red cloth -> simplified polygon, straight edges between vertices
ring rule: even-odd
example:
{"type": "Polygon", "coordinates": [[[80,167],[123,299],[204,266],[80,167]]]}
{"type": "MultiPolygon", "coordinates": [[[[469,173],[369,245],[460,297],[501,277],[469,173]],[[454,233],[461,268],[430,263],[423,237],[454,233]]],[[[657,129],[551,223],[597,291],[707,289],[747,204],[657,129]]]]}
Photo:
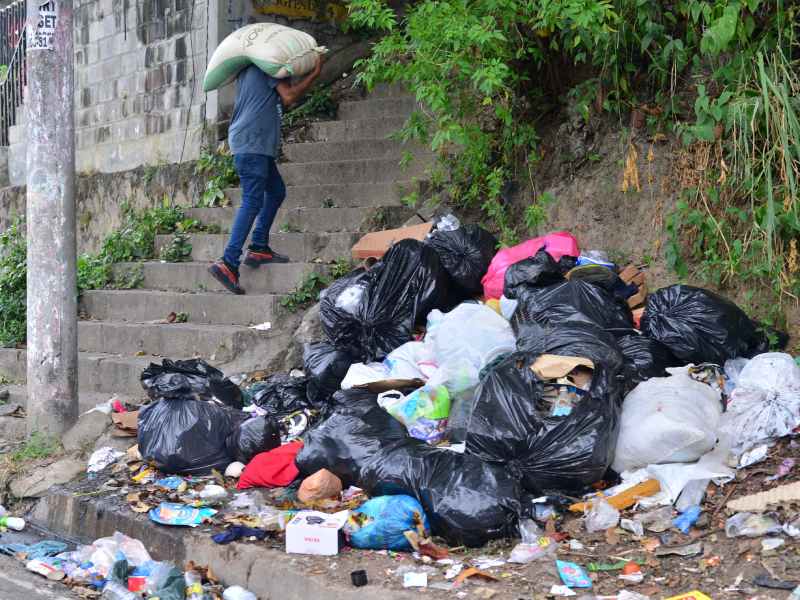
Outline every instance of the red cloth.
{"type": "Polygon", "coordinates": [[[269,451],[260,453],[249,462],[241,474],[237,487],[240,490],[255,487],[284,487],[292,483],[300,473],[295,465],[295,458],[303,446],[302,441],[294,441],[269,451]]]}

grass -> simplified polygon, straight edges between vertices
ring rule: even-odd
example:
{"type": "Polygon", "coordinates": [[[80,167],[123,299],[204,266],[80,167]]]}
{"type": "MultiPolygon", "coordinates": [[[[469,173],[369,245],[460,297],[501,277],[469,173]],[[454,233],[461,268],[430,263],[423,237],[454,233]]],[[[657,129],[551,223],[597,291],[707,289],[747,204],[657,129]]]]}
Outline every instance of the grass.
{"type": "Polygon", "coordinates": [[[33,432],[21,447],[11,454],[10,458],[12,462],[18,463],[47,458],[57,453],[60,449],[60,444],[56,438],[47,435],[39,432],[33,432]]]}

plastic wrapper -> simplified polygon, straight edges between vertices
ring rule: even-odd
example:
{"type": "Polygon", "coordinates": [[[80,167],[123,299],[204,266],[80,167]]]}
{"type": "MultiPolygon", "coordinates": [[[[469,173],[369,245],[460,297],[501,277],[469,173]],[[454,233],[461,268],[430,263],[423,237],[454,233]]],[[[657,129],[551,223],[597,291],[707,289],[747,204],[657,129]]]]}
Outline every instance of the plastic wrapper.
{"type": "Polygon", "coordinates": [[[414,497],[421,503],[430,523],[433,534],[443,537],[452,545],[481,546],[489,540],[516,534],[518,516],[521,509],[518,483],[504,468],[484,463],[477,458],[430,446],[407,435],[403,425],[376,404],[376,396],[363,390],[351,390],[334,395],[337,405],[333,414],[307,434],[304,447],[297,457],[296,464],[303,474],[311,474],[324,467],[337,475],[345,486],[356,485],[371,495],[387,495],[406,494],[414,497]]]}
{"type": "Polygon", "coordinates": [[[752,320],[737,306],[729,300],[710,291],[686,285],[675,285],[659,289],[648,297],[640,328],[647,336],[665,344],[683,364],[709,362],[722,365],[729,359],[740,357],[750,357],[768,350],[769,346],[768,338],[756,322],[752,320]]]}
{"type": "Polygon", "coordinates": [[[418,525],[422,525],[425,531],[429,531],[429,525],[423,509],[417,499],[406,495],[392,495],[372,498],[352,512],[345,527],[345,532],[349,535],[351,545],[357,548],[379,550],[410,551],[412,547],[404,534],[405,531],[418,531],[418,525]]]}
{"type": "Polygon", "coordinates": [[[585,516],[585,525],[587,532],[592,533],[600,531],[604,531],[612,527],[616,527],[620,519],[620,512],[605,500],[599,497],[591,503],[590,507],[585,516]]]}
{"type": "Polygon", "coordinates": [[[141,373],[141,382],[143,387],[152,399],[184,397],[188,394],[195,394],[198,399],[205,400],[213,400],[237,409],[241,409],[243,404],[241,391],[237,385],[224,376],[222,372],[200,359],[176,360],[164,359],[161,365],[152,363],[141,373]]]}
{"type": "Polygon", "coordinates": [[[448,295],[450,280],[435,250],[422,242],[407,239],[394,244],[381,260],[368,271],[356,271],[331,285],[320,295],[320,318],[323,329],[333,345],[363,362],[382,360],[388,354],[412,338],[415,327],[423,324],[428,313],[435,308],[449,309],[453,304],[448,295]],[[339,297],[355,286],[364,289],[356,304],[340,307],[339,297]]]}
{"type": "Polygon", "coordinates": [[[418,389],[406,395],[395,391],[383,393],[378,396],[378,404],[394,417],[404,424],[412,437],[422,440],[430,444],[436,444],[443,440],[450,410],[450,394],[444,385],[432,387],[427,386],[418,389]]]}
{"type": "Polygon", "coordinates": [[[436,251],[444,268],[446,269],[458,290],[458,294],[465,298],[480,296],[483,291],[481,280],[485,274],[494,256],[497,246],[497,239],[490,233],[478,225],[468,224],[452,230],[434,230],[427,241],[436,251]]]}
{"type": "Polygon", "coordinates": [[[247,418],[246,414],[212,402],[196,400],[190,396],[185,398],[165,398],[143,407],[139,412],[137,433],[139,450],[144,460],[152,462],[158,469],[166,473],[187,474],[207,474],[213,469],[224,471],[227,465],[234,460],[229,451],[227,440],[241,422],[247,418]]]}
{"type": "Polygon", "coordinates": [[[696,461],[715,446],[722,412],[720,393],[707,385],[696,381],[683,369],[670,369],[671,376],[664,378],[653,378],[638,385],[625,399],[622,411],[621,424],[613,468],[620,473],[624,471],[653,464],[696,461]]]}
{"type": "Polygon", "coordinates": [[[513,264],[535,255],[542,247],[557,261],[564,256],[577,257],[579,253],[576,239],[568,232],[562,231],[552,233],[545,236],[531,239],[509,248],[504,248],[497,252],[490,264],[486,274],[482,281],[484,288],[484,294],[486,298],[499,298],[503,291],[506,270],[513,264]]]}
{"type": "Polygon", "coordinates": [[[722,431],[728,434],[732,444],[732,450],[739,455],[760,444],[790,434],[800,423],[800,367],[788,353],[765,353],[755,357],[746,364],[738,374],[737,384],[731,395],[726,412],[722,418],[722,431]]]}
{"type": "Polygon", "coordinates": [[[681,366],[680,362],[664,344],[640,334],[633,332],[628,335],[618,337],[617,342],[624,358],[624,372],[626,384],[630,390],[638,384],[651,378],[667,376],[667,368],[681,366]]]}
{"type": "Polygon", "coordinates": [[[236,426],[226,442],[230,456],[236,461],[246,464],[258,453],[268,451],[281,445],[280,427],[273,418],[262,416],[254,416],[236,426]]]}
{"type": "Polygon", "coordinates": [[[304,479],[298,491],[298,499],[304,503],[309,503],[336,497],[342,492],[342,482],[338,477],[326,469],[323,469],[304,479]]]}
{"type": "Polygon", "coordinates": [[[755,514],[746,512],[742,512],[732,516],[726,521],[725,526],[726,535],[730,538],[737,537],[757,537],[781,531],[781,525],[775,518],[770,515],[764,514],[755,514]]]}
{"type": "Polygon", "coordinates": [[[328,342],[317,342],[304,345],[303,359],[305,376],[307,376],[307,399],[314,405],[326,404],[334,393],[340,389],[340,385],[353,361],[352,357],[346,352],[338,350],[328,342]]]}
{"type": "Polygon", "coordinates": [[[438,366],[430,345],[422,342],[412,341],[404,344],[393,351],[384,359],[383,364],[388,379],[421,379],[426,380],[434,373],[438,366]]]}
{"type": "Polygon", "coordinates": [[[476,393],[476,400],[469,424],[466,441],[466,452],[483,460],[503,464],[521,473],[523,488],[534,493],[553,490],[579,491],[602,478],[613,458],[618,427],[620,390],[618,384],[601,364],[596,364],[589,390],[566,417],[551,416],[543,401],[544,392],[543,385],[530,368],[536,357],[523,353],[517,353],[504,359],[485,375],[476,393]]]}

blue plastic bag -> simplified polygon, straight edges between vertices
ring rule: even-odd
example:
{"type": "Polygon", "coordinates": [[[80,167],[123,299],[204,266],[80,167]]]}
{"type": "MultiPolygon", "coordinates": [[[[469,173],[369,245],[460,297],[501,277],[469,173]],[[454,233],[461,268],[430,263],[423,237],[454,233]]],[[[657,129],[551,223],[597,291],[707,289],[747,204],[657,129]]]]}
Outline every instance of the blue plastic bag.
{"type": "Polygon", "coordinates": [[[426,532],[430,530],[428,520],[421,505],[415,498],[405,495],[392,495],[372,498],[352,513],[344,529],[350,535],[350,542],[353,547],[363,549],[407,551],[413,549],[403,534],[409,530],[417,531],[417,524],[421,521],[426,532]]]}

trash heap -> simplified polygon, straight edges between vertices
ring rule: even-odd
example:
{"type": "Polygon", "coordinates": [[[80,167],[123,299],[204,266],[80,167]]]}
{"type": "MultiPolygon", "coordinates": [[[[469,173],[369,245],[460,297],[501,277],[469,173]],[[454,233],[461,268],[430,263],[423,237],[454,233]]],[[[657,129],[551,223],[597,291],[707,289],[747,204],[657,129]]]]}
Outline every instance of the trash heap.
{"type": "MultiPolygon", "coordinates": [[[[492,234],[448,216],[431,226],[427,238],[396,240],[372,266],[359,268],[331,284],[320,296],[320,319],[326,339],[305,346],[303,370],[277,374],[239,386],[202,361],[164,361],[145,370],[141,381],[153,401],[138,412],[138,454],[118,458],[113,468],[128,473],[140,490],[127,495],[131,508],[164,525],[215,524],[219,544],[239,539],[283,539],[288,553],[335,555],[345,547],[413,553],[417,565],[395,571],[404,586],[453,590],[472,578],[491,583],[493,566],[544,561],[553,565],[560,580],[547,591],[554,596],[576,595],[572,588],[591,588],[601,572],[619,573],[618,597],[633,600],[648,597],[647,569],[654,557],[703,554],[696,524],[725,517],[728,537],[774,534],[800,537],[800,514],[792,521],[769,512],[777,503],[800,500],[800,482],[739,498],[705,514],[706,495],[722,498],[741,470],[763,460],[800,426],[800,366],[790,355],[769,350],[786,343],[786,336],[750,319],[737,305],[711,291],[678,284],[648,293],[644,273],[632,265],[617,267],[600,251],[581,252],[573,235],[558,232],[498,251],[492,234]],[[579,564],[574,560],[598,534],[609,543],[629,535],[646,558],[579,564]],[[459,562],[456,552],[507,538],[522,540],[500,561],[459,562]]],[[[352,585],[368,584],[364,571],[353,571],[352,585]]],[[[795,462],[788,458],[776,480],[791,472],[795,462]]]]}

